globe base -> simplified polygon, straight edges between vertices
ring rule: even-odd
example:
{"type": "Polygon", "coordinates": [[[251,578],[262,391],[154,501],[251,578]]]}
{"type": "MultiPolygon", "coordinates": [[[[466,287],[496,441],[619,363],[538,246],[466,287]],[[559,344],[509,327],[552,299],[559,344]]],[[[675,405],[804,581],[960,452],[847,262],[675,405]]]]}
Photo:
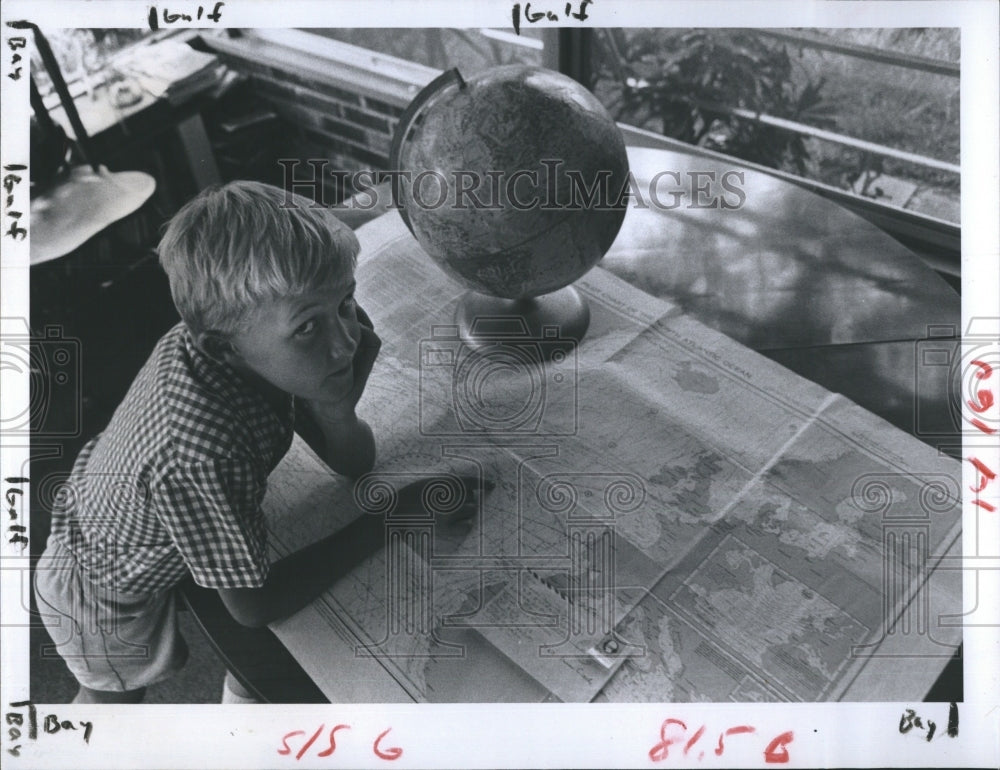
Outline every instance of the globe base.
{"type": "Polygon", "coordinates": [[[530,298],[508,299],[471,292],[466,293],[460,300],[454,317],[461,337],[469,347],[477,348],[503,340],[520,341],[542,341],[539,350],[546,359],[558,351],[566,352],[566,348],[580,343],[589,327],[590,313],[588,304],[575,288],[567,286],[554,292],[530,298]]]}

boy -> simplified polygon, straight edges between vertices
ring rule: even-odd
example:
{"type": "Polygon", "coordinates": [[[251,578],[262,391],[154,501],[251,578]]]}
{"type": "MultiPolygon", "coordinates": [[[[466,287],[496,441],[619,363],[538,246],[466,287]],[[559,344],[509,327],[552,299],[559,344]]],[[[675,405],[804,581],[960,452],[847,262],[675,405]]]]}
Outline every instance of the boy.
{"type": "MultiPolygon", "coordinates": [[[[182,321],[160,340],[103,433],[84,446],[54,511],[50,538],[37,566],[35,588],[39,609],[59,650],[81,687],[74,702],[139,702],[148,687],[183,666],[188,650],[177,630],[175,587],[189,572],[197,584],[215,589],[236,621],[255,628],[298,611],[384,541],[383,522],[379,517],[361,517],[351,526],[269,566],[261,505],[268,476],[291,444],[295,406],[306,410],[322,428],[328,465],[352,478],[371,471],[376,457],[373,431],[354,413],[381,345],[368,317],[354,300],[354,268],[359,245],[353,233],[327,210],[283,190],[254,182],[237,182],[202,193],[180,210],[170,223],[157,249],[182,321]]],[[[466,507],[473,505],[473,485],[467,485],[466,507]]],[[[239,689],[227,674],[227,692],[239,689]]]]}

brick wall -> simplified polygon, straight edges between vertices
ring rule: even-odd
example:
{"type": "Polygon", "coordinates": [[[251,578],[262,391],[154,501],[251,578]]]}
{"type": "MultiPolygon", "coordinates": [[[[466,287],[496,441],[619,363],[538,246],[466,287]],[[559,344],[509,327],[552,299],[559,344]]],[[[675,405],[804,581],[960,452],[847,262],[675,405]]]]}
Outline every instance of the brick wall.
{"type": "MultiPolygon", "coordinates": [[[[388,168],[390,146],[398,118],[422,86],[438,74],[435,70],[325,38],[320,44],[334,52],[331,57],[291,45],[288,40],[261,39],[256,36],[206,39],[205,43],[216,52],[229,67],[247,77],[256,95],[273,109],[288,125],[289,130],[299,132],[298,160],[326,159],[328,171],[384,170],[388,168]]],[[[342,179],[329,172],[324,178],[324,203],[335,204],[355,193],[354,189],[341,187],[342,179]]],[[[312,170],[304,164],[297,173],[304,177],[312,174],[312,170]]]]}

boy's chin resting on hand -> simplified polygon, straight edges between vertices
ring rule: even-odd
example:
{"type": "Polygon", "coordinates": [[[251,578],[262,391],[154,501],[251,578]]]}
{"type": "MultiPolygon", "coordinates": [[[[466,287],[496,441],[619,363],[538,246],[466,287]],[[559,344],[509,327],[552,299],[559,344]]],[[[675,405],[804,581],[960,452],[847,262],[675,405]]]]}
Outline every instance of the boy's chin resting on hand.
{"type": "Polygon", "coordinates": [[[370,426],[356,415],[355,408],[364,390],[381,346],[381,340],[373,330],[371,321],[366,312],[357,304],[352,304],[359,336],[349,367],[350,385],[341,397],[329,400],[321,398],[304,400],[308,410],[319,426],[324,436],[326,448],[325,459],[333,470],[349,477],[356,478],[372,470],[375,462],[375,440],[370,426]]]}

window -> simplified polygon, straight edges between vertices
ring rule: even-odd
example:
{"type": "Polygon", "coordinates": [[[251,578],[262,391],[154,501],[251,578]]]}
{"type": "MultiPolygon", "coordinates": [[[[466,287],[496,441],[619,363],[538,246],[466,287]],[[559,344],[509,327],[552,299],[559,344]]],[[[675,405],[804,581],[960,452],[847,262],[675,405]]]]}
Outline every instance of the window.
{"type": "Polygon", "coordinates": [[[591,86],[618,121],[853,193],[862,198],[956,224],[960,219],[958,29],[837,29],[813,30],[691,29],[601,29],[594,32],[591,86]]]}
{"type": "Polygon", "coordinates": [[[388,31],[381,29],[311,29],[307,31],[315,34],[417,63],[439,70],[457,67],[464,76],[468,77],[493,66],[516,63],[542,65],[544,43],[541,30],[526,30],[519,36],[505,30],[421,28],[388,31]]]}

